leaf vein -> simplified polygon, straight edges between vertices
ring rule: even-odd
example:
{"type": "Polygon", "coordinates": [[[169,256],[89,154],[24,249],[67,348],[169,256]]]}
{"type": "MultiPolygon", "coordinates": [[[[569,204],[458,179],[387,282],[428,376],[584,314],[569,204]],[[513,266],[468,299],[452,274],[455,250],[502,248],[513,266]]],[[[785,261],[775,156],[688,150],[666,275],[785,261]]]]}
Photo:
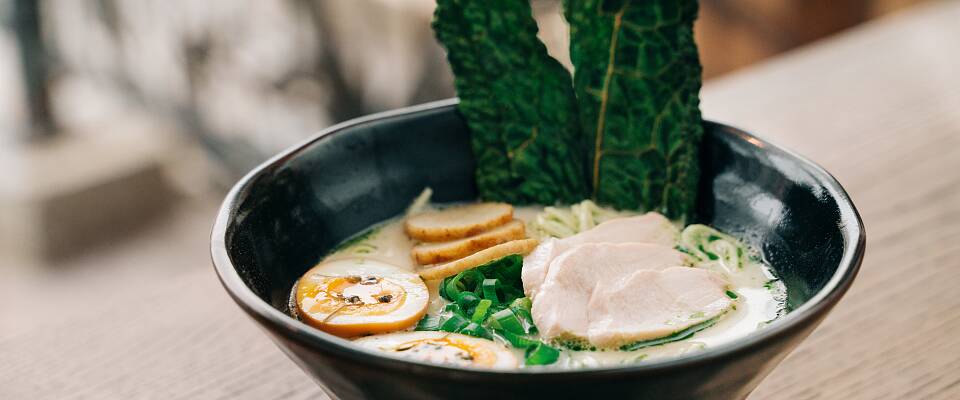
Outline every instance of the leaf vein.
{"type": "Polygon", "coordinates": [[[592,182],[593,190],[592,198],[596,201],[599,188],[599,167],[603,152],[602,151],[605,117],[609,95],[610,85],[614,74],[616,57],[616,48],[623,15],[627,7],[625,6],[615,14],[610,41],[608,63],[604,78],[603,87],[601,93],[601,101],[596,129],[592,182]]]}

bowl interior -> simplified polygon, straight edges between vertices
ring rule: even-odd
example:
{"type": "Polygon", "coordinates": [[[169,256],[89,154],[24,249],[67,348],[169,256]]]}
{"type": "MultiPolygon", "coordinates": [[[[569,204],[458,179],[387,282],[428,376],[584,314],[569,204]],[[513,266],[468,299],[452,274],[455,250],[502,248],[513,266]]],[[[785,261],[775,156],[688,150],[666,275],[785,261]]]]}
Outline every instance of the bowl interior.
{"type": "MultiPolygon", "coordinates": [[[[474,164],[467,127],[452,103],[352,122],[277,158],[249,176],[236,193],[225,235],[225,250],[242,281],[261,299],[286,314],[289,292],[294,282],[336,244],[371,225],[400,214],[424,187],[433,187],[435,202],[475,200],[474,164]]],[[[834,276],[852,239],[844,223],[857,218],[844,193],[828,174],[808,162],[735,129],[715,123],[706,123],[697,220],[739,237],[758,250],[788,287],[788,309],[797,308],[810,300],[834,276]]]]}

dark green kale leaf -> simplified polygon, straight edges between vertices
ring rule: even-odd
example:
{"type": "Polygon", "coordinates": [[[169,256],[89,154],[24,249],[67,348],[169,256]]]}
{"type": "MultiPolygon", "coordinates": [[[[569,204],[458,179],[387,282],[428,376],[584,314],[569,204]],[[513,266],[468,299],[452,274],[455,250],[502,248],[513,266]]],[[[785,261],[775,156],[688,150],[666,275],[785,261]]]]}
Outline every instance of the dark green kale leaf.
{"type": "Polygon", "coordinates": [[[575,67],[574,83],[584,135],[589,139],[587,160],[592,197],[600,203],[623,209],[659,210],[672,219],[688,220],[694,210],[699,176],[698,154],[702,133],[698,96],[701,84],[701,68],[692,29],[699,8],[696,0],[565,0],[565,16],[570,25],[571,41],[571,58],[575,67]]]}
{"type": "Polygon", "coordinates": [[[518,204],[537,203],[541,204],[574,203],[589,195],[583,145],[571,77],[561,64],[548,55],[545,47],[536,36],[537,27],[527,0],[438,0],[433,27],[439,40],[446,48],[455,77],[455,84],[460,100],[459,108],[470,128],[477,165],[476,178],[481,198],[518,204]]]}

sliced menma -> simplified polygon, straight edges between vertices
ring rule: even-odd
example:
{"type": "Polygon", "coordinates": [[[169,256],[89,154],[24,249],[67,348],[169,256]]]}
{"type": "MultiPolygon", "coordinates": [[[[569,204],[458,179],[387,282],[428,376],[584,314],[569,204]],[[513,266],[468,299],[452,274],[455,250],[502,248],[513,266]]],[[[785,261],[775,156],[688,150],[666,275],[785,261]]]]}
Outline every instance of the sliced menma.
{"type": "Polygon", "coordinates": [[[420,276],[427,281],[441,279],[455,275],[461,272],[513,254],[525,255],[534,249],[539,242],[535,239],[521,239],[504,243],[485,249],[466,257],[447,263],[427,268],[420,271],[420,276]]]}
{"type": "Polygon", "coordinates": [[[455,206],[441,210],[419,214],[408,217],[405,223],[405,231],[411,237],[417,240],[427,242],[440,242],[460,239],[468,237],[507,223],[513,219],[513,208],[510,204],[502,203],[480,203],[460,206],[455,206]]]}
{"type": "Polygon", "coordinates": [[[513,221],[471,237],[448,242],[430,243],[424,243],[414,246],[411,253],[417,263],[423,265],[451,261],[465,257],[484,249],[513,240],[523,239],[525,235],[525,228],[523,222],[518,220],[513,221]]]}

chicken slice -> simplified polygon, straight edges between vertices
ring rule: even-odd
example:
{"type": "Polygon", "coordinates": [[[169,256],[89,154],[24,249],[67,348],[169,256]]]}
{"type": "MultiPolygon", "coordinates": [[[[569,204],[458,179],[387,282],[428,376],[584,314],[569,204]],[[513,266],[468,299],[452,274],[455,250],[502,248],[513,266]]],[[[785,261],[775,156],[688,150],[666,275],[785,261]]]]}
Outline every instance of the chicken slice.
{"type": "Polygon", "coordinates": [[[638,270],[625,279],[601,283],[593,290],[587,308],[588,329],[587,336],[589,342],[598,347],[617,347],[631,343],[663,337],[710,320],[723,314],[733,306],[734,301],[725,294],[729,283],[721,274],[714,271],[688,267],[672,267],[661,270],[638,270]]]}
{"type": "Polygon", "coordinates": [[[610,286],[639,270],[662,270],[670,267],[690,264],[688,256],[670,247],[655,244],[641,243],[582,243],[564,252],[550,262],[544,281],[533,298],[532,316],[537,327],[544,336],[552,338],[586,339],[588,335],[588,303],[595,288],[610,286]]]}
{"type": "Polygon", "coordinates": [[[651,212],[639,216],[615,219],[604,222],[591,229],[563,239],[546,239],[532,252],[525,258],[523,267],[522,278],[525,293],[532,299],[535,297],[546,276],[551,261],[566,251],[577,245],[585,243],[646,243],[672,247],[676,245],[679,231],[667,218],[657,212],[651,212]]]}
{"type": "Polygon", "coordinates": [[[642,215],[630,217],[613,219],[602,223],[593,228],[561,240],[570,246],[582,243],[614,243],[635,242],[655,244],[671,247],[676,245],[680,233],[677,227],[664,216],[656,212],[649,212],[642,215]]]}
{"type": "Polygon", "coordinates": [[[555,258],[557,247],[562,245],[560,240],[553,238],[548,238],[540,242],[540,243],[535,249],[524,258],[521,273],[521,279],[525,294],[533,300],[544,280],[548,264],[555,258]]]}

